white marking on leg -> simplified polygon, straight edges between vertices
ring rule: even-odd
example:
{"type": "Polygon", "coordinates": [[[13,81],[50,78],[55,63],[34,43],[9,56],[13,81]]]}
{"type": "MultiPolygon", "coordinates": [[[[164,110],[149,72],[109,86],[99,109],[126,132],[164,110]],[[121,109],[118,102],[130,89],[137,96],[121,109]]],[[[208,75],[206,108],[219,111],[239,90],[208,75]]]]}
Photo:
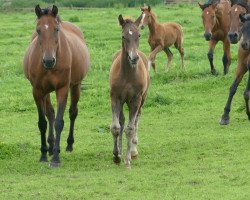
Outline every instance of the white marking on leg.
{"type": "Polygon", "coordinates": [[[49,26],[47,25],[49,24],[45,24],[45,29],[47,30],[49,26]]]}
{"type": "Polygon", "coordinates": [[[152,63],[151,60],[148,60],[148,71],[150,71],[151,63],[152,63]]]}

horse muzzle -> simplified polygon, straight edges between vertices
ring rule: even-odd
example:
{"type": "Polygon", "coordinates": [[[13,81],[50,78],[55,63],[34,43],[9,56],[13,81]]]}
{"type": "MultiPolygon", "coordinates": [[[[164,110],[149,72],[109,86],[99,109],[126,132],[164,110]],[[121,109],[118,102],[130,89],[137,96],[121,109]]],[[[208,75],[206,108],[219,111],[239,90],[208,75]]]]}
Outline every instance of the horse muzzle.
{"type": "Polygon", "coordinates": [[[236,32],[230,32],[229,31],[228,36],[230,43],[235,44],[239,41],[239,34],[236,32]]]}
{"type": "Polygon", "coordinates": [[[212,37],[212,33],[206,33],[205,32],[204,37],[206,40],[206,41],[210,41],[212,37]]]}
{"type": "Polygon", "coordinates": [[[130,63],[132,67],[135,67],[137,65],[139,58],[138,54],[137,56],[132,57],[132,59],[129,55],[128,58],[130,63]]]}
{"type": "Polygon", "coordinates": [[[54,58],[48,59],[44,59],[42,60],[44,68],[48,70],[53,69],[56,63],[56,58],[52,57],[54,58]]]}

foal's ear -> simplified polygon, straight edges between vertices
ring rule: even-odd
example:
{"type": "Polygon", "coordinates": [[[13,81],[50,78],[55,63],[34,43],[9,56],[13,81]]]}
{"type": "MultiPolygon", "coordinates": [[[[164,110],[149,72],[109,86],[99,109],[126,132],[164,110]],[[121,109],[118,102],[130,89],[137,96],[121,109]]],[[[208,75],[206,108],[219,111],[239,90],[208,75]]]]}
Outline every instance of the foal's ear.
{"type": "Polygon", "coordinates": [[[120,14],[118,18],[119,24],[123,27],[125,22],[121,14],[120,14]]]}
{"type": "Polygon", "coordinates": [[[151,11],[151,7],[149,5],[148,7],[148,11],[150,12],[151,11]]]}
{"type": "Polygon", "coordinates": [[[57,6],[53,5],[52,10],[52,14],[55,18],[56,17],[58,13],[58,10],[57,6]]]}
{"type": "Polygon", "coordinates": [[[35,12],[38,18],[39,19],[42,15],[42,11],[39,5],[38,4],[35,8],[35,12]]]}
{"type": "Polygon", "coordinates": [[[240,19],[243,24],[246,20],[247,20],[245,15],[247,14],[244,13],[240,13],[239,16],[240,19]]]}
{"type": "Polygon", "coordinates": [[[216,8],[218,4],[218,2],[217,2],[213,4],[212,3],[212,8],[215,9],[216,9],[216,8]]]}
{"type": "Polygon", "coordinates": [[[199,2],[198,3],[199,7],[203,10],[204,10],[205,6],[199,2]]]}
{"type": "Polygon", "coordinates": [[[136,19],[135,24],[138,28],[141,22],[142,16],[142,14],[136,19]]]}

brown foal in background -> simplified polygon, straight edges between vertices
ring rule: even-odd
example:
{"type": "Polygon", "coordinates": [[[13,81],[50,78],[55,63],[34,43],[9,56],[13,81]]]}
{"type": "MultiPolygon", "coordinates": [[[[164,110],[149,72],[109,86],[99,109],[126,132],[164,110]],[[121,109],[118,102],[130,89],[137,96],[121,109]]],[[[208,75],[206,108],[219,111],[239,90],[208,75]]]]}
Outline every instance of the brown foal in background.
{"type": "Polygon", "coordinates": [[[140,17],[134,22],[129,19],[125,19],[120,15],[118,19],[122,29],[122,48],[114,57],[110,72],[110,92],[112,112],[112,118],[111,131],[113,136],[114,142],[113,154],[115,163],[120,163],[122,155],[122,136],[124,127],[125,119],[123,111],[123,105],[126,103],[129,109],[129,120],[128,125],[125,131],[127,139],[127,148],[125,160],[125,164],[127,168],[130,168],[130,164],[131,158],[137,158],[138,153],[137,148],[138,139],[137,132],[139,118],[141,114],[141,109],[146,97],[150,79],[147,67],[147,59],[145,55],[138,50],[140,33],[139,35],[138,27],[140,22],[140,17]]]}
{"type": "Polygon", "coordinates": [[[176,49],[178,49],[179,52],[181,57],[182,67],[183,69],[184,67],[184,59],[183,38],[183,34],[181,25],[171,22],[167,22],[162,24],[158,23],[155,15],[152,11],[150,6],[141,8],[142,13],[141,16],[142,17],[140,25],[142,29],[146,26],[148,26],[149,30],[149,35],[148,42],[151,48],[151,52],[149,57],[148,66],[148,67],[152,66],[155,72],[157,71],[155,63],[156,54],[163,50],[167,55],[168,60],[167,63],[166,69],[169,69],[173,56],[173,55],[169,48],[170,46],[174,45],[176,49]]]}
{"type": "Polygon", "coordinates": [[[35,11],[37,18],[36,33],[33,34],[31,43],[26,51],[23,62],[24,70],[25,75],[32,85],[33,96],[37,107],[39,120],[38,125],[41,135],[41,162],[47,162],[47,151],[53,156],[50,163],[50,167],[58,167],[60,163],[59,155],[60,151],[60,138],[64,123],[63,117],[67,101],[68,93],[70,90],[71,102],[69,111],[70,117],[70,126],[69,135],[67,141],[68,144],[66,150],[71,152],[73,149],[74,137],[73,135],[75,119],[76,119],[78,112],[77,104],[80,97],[80,92],[81,82],[88,70],[89,64],[89,54],[81,30],[77,27],[70,23],[61,21],[58,15],[58,8],[54,5],[52,9],[41,9],[39,5],[36,5],[35,11]],[[57,113],[56,118],[50,99],[50,94],[52,91],[56,91],[57,107],[57,113]],[[47,148],[46,139],[47,122],[44,116],[46,116],[49,122],[49,133],[48,138],[49,148],[47,148]],[[56,137],[55,139],[54,137],[53,131],[55,127],[56,137]]]}

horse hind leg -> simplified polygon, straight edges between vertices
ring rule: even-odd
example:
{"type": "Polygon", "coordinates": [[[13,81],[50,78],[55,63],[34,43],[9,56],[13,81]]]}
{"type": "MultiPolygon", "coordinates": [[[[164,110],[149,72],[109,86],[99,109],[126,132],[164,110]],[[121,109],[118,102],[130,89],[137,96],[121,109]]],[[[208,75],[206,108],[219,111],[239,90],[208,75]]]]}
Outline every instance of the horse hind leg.
{"type": "Polygon", "coordinates": [[[69,134],[67,140],[67,144],[66,151],[71,152],[73,151],[74,135],[74,128],[75,120],[78,114],[78,109],[77,104],[79,100],[80,96],[80,84],[74,86],[72,86],[70,90],[71,98],[71,104],[69,110],[70,125],[69,134]]]}
{"type": "Polygon", "coordinates": [[[54,141],[55,143],[54,130],[55,114],[54,109],[51,103],[50,97],[49,93],[46,98],[45,114],[49,122],[49,132],[47,141],[49,145],[49,150],[48,148],[49,154],[49,155],[53,155],[54,141]]]}
{"type": "Polygon", "coordinates": [[[167,46],[166,48],[165,46],[164,51],[167,55],[168,60],[167,61],[166,70],[170,69],[171,65],[171,60],[172,62],[173,55],[169,48],[167,46]]]}
{"type": "Polygon", "coordinates": [[[175,45],[175,47],[179,52],[181,57],[182,69],[185,69],[184,62],[184,54],[183,41],[183,37],[182,32],[179,37],[178,36],[177,40],[174,45],[175,45]]]}

